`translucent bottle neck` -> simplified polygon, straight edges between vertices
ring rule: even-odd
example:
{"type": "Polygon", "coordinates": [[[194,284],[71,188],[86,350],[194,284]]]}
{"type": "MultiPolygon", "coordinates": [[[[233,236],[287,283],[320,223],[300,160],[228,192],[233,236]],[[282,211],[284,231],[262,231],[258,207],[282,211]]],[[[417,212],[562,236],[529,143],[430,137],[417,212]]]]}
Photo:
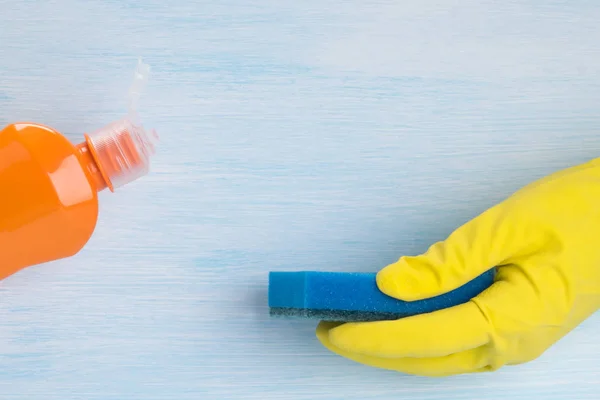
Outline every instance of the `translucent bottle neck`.
{"type": "Polygon", "coordinates": [[[154,131],[146,132],[142,126],[125,117],[124,119],[114,122],[90,134],[85,135],[87,153],[94,159],[98,174],[94,170],[93,174],[99,182],[98,173],[107,187],[112,191],[142,177],[148,173],[150,164],[150,158],[154,153],[157,136],[154,131]]]}

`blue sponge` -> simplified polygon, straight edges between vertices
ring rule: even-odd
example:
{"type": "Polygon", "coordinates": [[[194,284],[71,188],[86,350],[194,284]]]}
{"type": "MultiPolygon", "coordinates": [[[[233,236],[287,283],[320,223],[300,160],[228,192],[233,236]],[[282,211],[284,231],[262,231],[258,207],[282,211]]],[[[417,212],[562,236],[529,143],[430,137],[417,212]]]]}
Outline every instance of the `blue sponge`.
{"type": "Polygon", "coordinates": [[[408,302],[399,300],[386,295],[378,289],[376,282],[376,273],[319,272],[313,271],[287,272],[269,272],[269,304],[271,316],[311,318],[332,321],[367,321],[396,319],[418,314],[426,313],[454,306],[466,302],[486,289],[494,282],[495,268],[492,268],[462,286],[442,295],[426,299],[408,302]]]}

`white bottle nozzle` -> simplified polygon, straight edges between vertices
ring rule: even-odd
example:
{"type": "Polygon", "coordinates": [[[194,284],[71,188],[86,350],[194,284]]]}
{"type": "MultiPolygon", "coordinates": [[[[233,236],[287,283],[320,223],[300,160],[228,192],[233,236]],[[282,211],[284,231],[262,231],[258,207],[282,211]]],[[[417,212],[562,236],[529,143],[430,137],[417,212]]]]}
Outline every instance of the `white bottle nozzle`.
{"type": "Polygon", "coordinates": [[[139,59],[129,91],[129,116],[114,122],[86,136],[88,144],[102,175],[111,191],[135,180],[148,173],[151,157],[155,151],[155,146],[158,140],[158,136],[154,130],[147,132],[140,123],[137,111],[139,99],[148,80],[150,69],[149,65],[145,64],[139,59]]]}

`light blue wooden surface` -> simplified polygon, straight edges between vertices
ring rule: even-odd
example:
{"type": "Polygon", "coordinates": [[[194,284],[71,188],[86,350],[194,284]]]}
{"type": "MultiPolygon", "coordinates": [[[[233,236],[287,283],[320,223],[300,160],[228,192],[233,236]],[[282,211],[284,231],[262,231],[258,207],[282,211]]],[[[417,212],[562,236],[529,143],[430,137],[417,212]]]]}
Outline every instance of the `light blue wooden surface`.
{"type": "Polygon", "coordinates": [[[153,66],[153,74],[142,104],[146,125],[157,127],[162,140],[151,175],[114,193],[102,193],[99,226],[88,246],[76,257],[26,270],[0,283],[0,399],[345,399],[597,399],[600,386],[600,319],[591,318],[535,362],[490,374],[431,380],[363,367],[324,351],[314,336],[314,322],[270,320],[266,312],[267,271],[300,269],[374,271],[405,254],[415,254],[532,179],[600,155],[600,7],[592,0],[462,1],[201,1],[0,1],[0,125],[23,119],[52,125],[77,142],[82,134],[120,116],[126,107],[125,94],[138,55],[153,66]]]}

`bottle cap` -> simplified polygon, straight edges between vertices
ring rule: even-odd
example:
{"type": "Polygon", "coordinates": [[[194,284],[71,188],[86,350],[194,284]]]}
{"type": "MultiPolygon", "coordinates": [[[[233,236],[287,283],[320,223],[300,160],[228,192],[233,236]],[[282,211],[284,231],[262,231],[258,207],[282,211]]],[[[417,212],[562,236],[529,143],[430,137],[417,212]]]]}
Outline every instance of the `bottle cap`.
{"type": "Polygon", "coordinates": [[[155,154],[155,146],[158,141],[158,136],[154,130],[147,131],[139,121],[136,110],[139,98],[148,78],[150,67],[139,60],[134,76],[133,82],[129,90],[129,116],[111,123],[85,136],[89,148],[107,185],[111,191],[135,180],[147,174],[150,166],[150,158],[155,154]]]}

